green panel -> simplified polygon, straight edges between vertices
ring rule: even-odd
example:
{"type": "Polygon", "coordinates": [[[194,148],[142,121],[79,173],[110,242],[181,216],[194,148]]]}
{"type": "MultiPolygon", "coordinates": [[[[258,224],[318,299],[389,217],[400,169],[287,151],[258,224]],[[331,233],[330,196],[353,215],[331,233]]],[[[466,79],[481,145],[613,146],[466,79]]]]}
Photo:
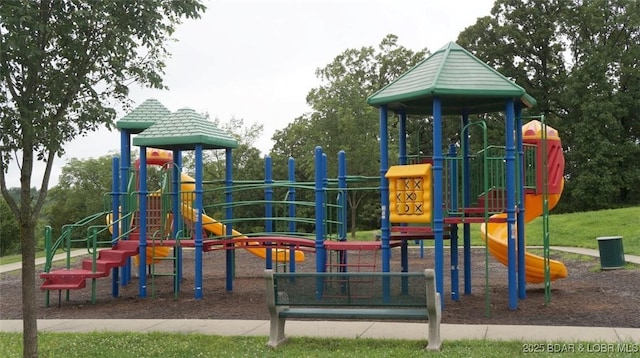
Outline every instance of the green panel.
{"type": "Polygon", "coordinates": [[[350,272],[346,273],[334,272],[308,274],[297,272],[295,273],[274,273],[274,284],[276,292],[276,304],[294,306],[360,306],[377,307],[381,306],[396,307],[417,307],[426,308],[426,277],[423,272],[409,273],[350,272]],[[384,300],[383,285],[383,280],[388,280],[390,289],[387,302],[384,300]],[[318,284],[322,289],[322,295],[317,295],[318,284]],[[407,289],[403,293],[403,286],[407,289]]]}

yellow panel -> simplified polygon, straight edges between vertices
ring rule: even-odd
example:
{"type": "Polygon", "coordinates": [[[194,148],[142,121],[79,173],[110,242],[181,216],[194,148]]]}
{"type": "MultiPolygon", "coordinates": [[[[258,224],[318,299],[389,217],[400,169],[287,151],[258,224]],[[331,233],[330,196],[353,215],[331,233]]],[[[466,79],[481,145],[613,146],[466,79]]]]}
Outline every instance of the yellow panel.
{"type": "Polygon", "coordinates": [[[432,219],[431,212],[432,189],[431,164],[419,164],[421,165],[401,166],[395,166],[389,169],[386,176],[389,180],[389,195],[390,221],[393,223],[430,223],[432,219]]]}

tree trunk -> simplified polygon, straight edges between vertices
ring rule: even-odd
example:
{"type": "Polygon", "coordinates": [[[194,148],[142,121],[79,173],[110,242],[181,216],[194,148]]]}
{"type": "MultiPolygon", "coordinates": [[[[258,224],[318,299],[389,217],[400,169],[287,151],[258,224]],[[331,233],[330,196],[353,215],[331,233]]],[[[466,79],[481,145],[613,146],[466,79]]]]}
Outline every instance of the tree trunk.
{"type": "Polygon", "coordinates": [[[37,316],[37,312],[35,288],[35,277],[36,273],[35,266],[35,230],[38,207],[37,204],[32,210],[31,175],[33,164],[33,150],[24,150],[21,177],[21,187],[19,219],[21,242],[22,264],[22,306],[23,328],[23,357],[28,358],[38,358],[37,316]]]}
{"type": "MultiPolygon", "coordinates": [[[[20,228],[22,256],[22,303],[23,325],[23,357],[28,358],[38,357],[37,316],[36,294],[35,289],[36,282],[35,279],[36,274],[35,263],[35,232],[34,228],[35,224],[31,218],[21,220],[20,228]]],[[[26,209],[30,209],[29,205],[26,209]]]]}

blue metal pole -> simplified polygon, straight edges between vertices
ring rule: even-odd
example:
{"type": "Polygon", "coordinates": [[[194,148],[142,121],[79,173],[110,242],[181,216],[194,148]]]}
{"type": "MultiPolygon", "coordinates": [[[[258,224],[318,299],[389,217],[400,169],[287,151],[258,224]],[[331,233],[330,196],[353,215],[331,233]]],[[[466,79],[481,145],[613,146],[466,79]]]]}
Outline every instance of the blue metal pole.
{"type": "MultiPolygon", "coordinates": [[[[458,252],[457,224],[451,224],[450,233],[450,251],[451,273],[451,297],[453,301],[457,301],[459,298],[459,271],[458,267],[459,263],[458,252]]],[[[455,144],[450,144],[449,149],[448,156],[452,158],[449,162],[449,181],[451,200],[451,211],[458,212],[458,175],[457,164],[455,160],[457,153],[455,144]]]]}
{"type": "Polygon", "coordinates": [[[346,154],[342,149],[338,154],[338,178],[339,194],[340,196],[338,204],[339,206],[339,240],[343,241],[346,240],[347,234],[347,167],[346,154]]]}
{"type": "MultiPolygon", "coordinates": [[[[462,118],[462,125],[465,129],[462,134],[462,146],[463,150],[462,154],[463,186],[463,207],[468,208],[471,200],[470,191],[470,158],[468,129],[469,119],[468,113],[464,111],[462,118]]],[[[470,295],[472,291],[471,270],[471,232],[469,223],[463,223],[463,237],[464,275],[464,295],[470,295]]]]}
{"type": "MultiPolygon", "coordinates": [[[[315,244],[316,252],[316,272],[326,272],[326,251],[324,245],[324,235],[325,237],[324,226],[325,217],[324,212],[324,193],[323,180],[325,176],[323,173],[324,169],[323,160],[323,153],[321,147],[315,147],[315,192],[316,240],[315,244]]],[[[316,297],[319,299],[323,297],[324,281],[319,277],[316,283],[316,297]]]]}
{"type": "MultiPolygon", "coordinates": [[[[120,196],[119,189],[119,158],[115,156],[112,160],[112,247],[116,248],[120,233],[120,225],[121,225],[119,212],[120,210],[120,204],[119,200],[120,196]]],[[[119,293],[119,268],[112,269],[112,297],[118,297],[119,293]]]]}
{"type": "MultiPolygon", "coordinates": [[[[390,261],[391,257],[390,246],[390,232],[389,209],[389,183],[385,176],[388,169],[388,110],[386,105],[382,105],[379,109],[380,119],[380,178],[381,212],[381,240],[382,262],[382,272],[390,272],[390,261]]],[[[383,302],[388,302],[390,299],[390,281],[388,277],[382,279],[383,293],[383,302]]]]}
{"type": "MultiPolygon", "coordinates": [[[[129,179],[129,170],[131,166],[131,159],[130,136],[128,130],[121,130],[120,135],[120,142],[121,147],[120,152],[120,189],[122,196],[120,213],[121,211],[121,216],[128,215],[130,210],[129,201],[130,199],[127,186],[129,179]]],[[[124,286],[130,282],[131,278],[131,258],[126,258],[126,264],[121,269],[121,285],[124,286]]],[[[122,220],[121,228],[123,228],[123,232],[129,228],[130,221],[128,217],[122,220]]],[[[129,234],[127,237],[122,239],[129,239],[129,234]]]]}
{"type": "MultiPolygon", "coordinates": [[[[346,231],[347,219],[347,179],[346,154],[342,149],[338,154],[338,185],[339,189],[338,208],[338,220],[339,224],[338,229],[338,237],[339,241],[346,241],[347,229],[346,231]]],[[[345,266],[341,266],[346,273],[347,269],[346,265],[348,258],[348,254],[346,250],[340,252],[339,262],[345,266]]]]}
{"type": "MultiPolygon", "coordinates": [[[[273,197],[273,191],[272,160],[271,156],[265,156],[265,188],[264,192],[265,198],[265,232],[269,233],[273,232],[273,223],[272,219],[273,215],[273,209],[272,205],[273,197]]],[[[268,248],[266,250],[265,269],[271,269],[273,263],[272,250],[268,248]]]]}
{"type": "MultiPolygon", "coordinates": [[[[406,126],[407,116],[405,111],[399,113],[398,117],[399,119],[399,165],[407,165],[407,153],[406,130],[406,126]]],[[[408,264],[408,241],[403,239],[401,246],[401,272],[408,272],[409,269],[408,264]]],[[[407,281],[404,277],[402,281],[402,287],[404,293],[407,289],[407,281]]],[[[421,239],[421,257],[423,254],[423,242],[421,239]]]]}
{"type": "Polygon", "coordinates": [[[203,200],[203,147],[201,144],[197,144],[195,150],[195,203],[194,210],[196,211],[195,234],[195,267],[194,298],[197,300],[201,299],[203,295],[203,289],[202,285],[203,281],[203,267],[202,262],[203,250],[203,238],[202,234],[203,226],[202,218],[203,200]]]}
{"type": "Polygon", "coordinates": [[[324,230],[324,196],[323,177],[324,179],[323,170],[323,155],[322,148],[318,146],[315,149],[314,156],[315,154],[315,214],[316,240],[315,244],[316,252],[316,272],[326,272],[326,252],[324,246],[324,239],[325,235],[324,230]]]}
{"type": "Polygon", "coordinates": [[[139,219],[140,223],[139,230],[139,298],[146,298],[146,291],[147,287],[146,280],[146,268],[147,262],[146,258],[147,238],[147,178],[146,153],[146,147],[142,146],[140,149],[139,188],[139,219]]]}
{"type": "MultiPolygon", "coordinates": [[[[433,102],[433,160],[434,164],[433,169],[434,196],[433,203],[433,220],[434,224],[433,229],[435,244],[435,262],[436,284],[437,292],[443,297],[443,275],[444,271],[443,258],[444,245],[443,240],[443,165],[442,142],[442,120],[441,101],[439,97],[434,97],[433,102]]],[[[441,304],[444,306],[444,299],[441,304]]]]}
{"type": "Polygon", "coordinates": [[[517,309],[516,259],[516,245],[513,230],[516,221],[515,212],[515,162],[514,129],[514,99],[508,99],[505,110],[506,119],[505,128],[505,134],[506,138],[505,147],[506,175],[506,189],[507,191],[506,200],[508,251],[508,280],[509,302],[509,309],[513,310],[517,309]]]}
{"type": "Polygon", "coordinates": [[[382,261],[382,272],[390,272],[390,233],[389,210],[389,183],[385,176],[388,169],[388,113],[386,105],[382,105],[379,110],[380,118],[380,184],[381,206],[381,239],[382,261]]]}
{"type": "Polygon", "coordinates": [[[520,299],[526,299],[526,280],[525,229],[525,225],[524,180],[524,152],[522,128],[522,107],[518,103],[515,114],[516,118],[515,124],[516,142],[519,159],[519,165],[517,169],[517,174],[519,178],[518,185],[518,192],[517,205],[519,210],[517,212],[517,249],[518,295],[520,299]]]}
{"type": "MultiPolygon", "coordinates": [[[[231,237],[233,232],[233,227],[231,221],[233,217],[233,210],[232,206],[233,198],[233,194],[232,190],[233,184],[233,164],[232,149],[226,149],[225,154],[225,203],[226,201],[225,216],[228,223],[224,225],[226,230],[225,234],[229,237],[231,237]]],[[[230,293],[233,289],[233,283],[235,264],[235,250],[230,250],[225,250],[226,270],[226,290],[230,293]]]]}
{"type": "MultiPolygon", "coordinates": [[[[296,180],[295,177],[295,159],[291,156],[288,161],[288,178],[291,185],[288,190],[288,197],[289,205],[288,203],[289,225],[289,233],[293,235],[297,232],[296,224],[295,220],[296,216],[296,208],[295,204],[296,198],[296,192],[294,184],[296,180]]],[[[289,250],[289,268],[290,272],[295,272],[295,267],[296,263],[294,258],[295,256],[295,250],[293,244],[289,250]]]]}
{"type": "MultiPolygon", "coordinates": [[[[174,162],[172,168],[172,188],[173,226],[172,235],[173,239],[178,239],[178,234],[181,230],[183,226],[181,194],[180,192],[181,184],[182,152],[179,150],[173,150],[173,158],[174,162]]],[[[173,249],[177,251],[173,254],[176,255],[176,275],[177,279],[176,288],[180,292],[180,284],[183,277],[183,262],[182,247],[178,245],[173,249]]]]}

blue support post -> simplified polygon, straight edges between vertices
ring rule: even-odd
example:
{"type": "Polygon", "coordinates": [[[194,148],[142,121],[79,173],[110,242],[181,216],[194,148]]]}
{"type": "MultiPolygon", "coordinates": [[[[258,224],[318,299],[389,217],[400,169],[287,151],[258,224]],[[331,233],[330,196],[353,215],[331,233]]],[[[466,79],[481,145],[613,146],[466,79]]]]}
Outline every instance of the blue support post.
{"type": "Polygon", "coordinates": [[[506,118],[505,123],[505,135],[506,139],[505,146],[506,176],[506,197],[507,229],[508,261],[508,273],[509,309],[513,310],[517,309],[516,261],[516,244],[513,229],[516,221],[515,212],[515,162],[514,129],[514,99],[509,99],[506,104],[505,113],[506,118]]]}
{"type": "Polygon", "coordinates": [[[323,155],[322,148],[318,146],[315,149],[314,156],[315,154],[315,218],[316,238],[315,242],[316,256],[316,272],[326,272],[326,252],[324,246],[324,239],[325,235],[324,230],[324,195],[323,180],[324,176],[322,172],[323,170],[323,155]]]}
{"type": "MultiPolygon", "coordinates": [[[[265,156],[265,181],[265,188],[264,192],[265,198],[265,232],[269,233],[273,232],[273,223],[272,219],[273,215],[273,209],[272,205],[273,197],[273,193],[272,162],[272,158],[269,156],[265,156]]],[[[272,251],[270,248],[266,248],[265,269],[272,269],[273,263],[272,251]]]]}
{"type": "MultiPolygon", "coordinates": [[[[225,225],[225,234],[229,237],[231,237],[233,232],[233,227],[231,221],[233,218],[233,206],[232,208],[233,196],[232,190],[233,182],[233,164],[232,149],[226,149],[225,154],[225,201],[226,205],[225,212],[225,217],[227,221],[225,225]]],[[[225,250],[226,270],[226,290],[230,293],[233,289],[233,279],[235,275],[235,250],[230,250],[225,250]]]]}
{"type": "MultiPolygon", "coordinates": [[[[438,97],[433,97],[433,181],[434,185],[433,202],[433,230],[435,243],[435,265],[436,285],[437,291],[443,298],[443,275],[444,271],[443,258],[444,254],[443,231],[443,225],[444,221],[443,214],[443,165],[442,142],[442,120],[441,99],[438,97]]],[[[444,306],[444,299],[441,304],[444,306]]]]}
{"type": "MultiPolygon", "coordinates": [[[[462,157],[462,167],[463,175],[462,180],[463,189],[463,207],[469,207],[471,199],[470,194],[470,160],[468,128],[469,120],[468,112],[464,111],[462,118],[462,125],[465,130],[461,135],[463,152],[461,153],[462,157]]],[[[471,232],[469,223],[463,223],[463,241],[464,271],[464,295],[470,295],[472,291],[471,270],[471,232]]]]}
{"type": "Polygon", "coordinates": [[[146,268],[147,262],[146,258],[147,238],[147,178],[146,153],[146,147],[142,146],[140,149],[139,186],[139,223],[140,221],[139,232],[139,294],[139,298],[146,298],[146,291],[147,287],[146,278],[146,268]]]}
{"type": "Polygon", "coordinates": [[[339,212],[338,217],[339,221],[338,236],[340,241],[345,241],[347,234],[347,167],[346,154],[342,149],[338,154],[338,182],[339,194],[340,196],[338,201],[339,209],[338,207],[339,212]]]}
{"type": "MultiPolygon", "coordinates": [[[[119,200],[120,196],[119,189],[119,158],[115,156],[112,160],[112,247],[116,248],[120,233],[120,204],[119,200]]],[[[118,297],[119,293],[119,268],[112,268],[112,297],[118,297]]]]}
{"type": "MultiPolygon", "coordinates": [[[[406,125],[407,117],[406,112],[403,111],[398,114],[399,126],[399,165],[407,165],[407,154],[406,131],[406,125]]],[[[402,240],[401,245],[401,272],[408,272],[409,268],[408,251],[408,240],[402,240]]],[[[403,276],[401,285],[403,294],[408,292],[408,279],[403,276]]],[[[421,239],[421,256],[423,256],[423,242],[421,239]]]]}
{"type": "Polygon", "coordinates": [[[518,183],[518,191],[517,206],[519,210],[517,212],[517,249],[518,295],[520,299],[526,299],[526,269],[525,240],[525,225],[524,184],[524,153],[522,127],[522,108],[519,102],[515,114],[515,122],[516,142],[519,160],[519,165],[517,169],[517,174],[519,178],[518,183]]]}
{"type": "MultiPolygon", "coordinates": [[[[315,147],[315,163],[315,216],[316,238],[315,242],[316,256],[316,272],[326,272],[326,251],[324,245],[324,219],[324,195],[323,178],[326,176],[322,173],[324,168],[323,161],[323,153],[321,147],[315,147]]],[[[324,281],[319,277],[316,284],[316,295],[319,300],[323,297],[324,281]]]]}
{"type": "Polygon", "coordinates": [[[389,183],[385,176],[388,170],[388,113],[386,105],[382,105],[379,110],[380,116],[380,184],[381,206],[381,239],[382,261],[382,272],[390,272],[390,233],[389,210],[389,183]]]}
{"type": "MultiPolygon", "coordinates": [[[[382,272],[390,272],[390,260],[391,256],[390,247],[390,232],[389,209],[389,186],[388,181],[385,176],[388,169],[388,110],[386,104],[379,107],[380,119],[380,184],[381,206],[381,240],[382,262],[382,272]]],[[[390,281],[388,277],[384,277],[382,282],[383,286],[383,302],[388,302],[390,299],[390,281]]]]}
{"type": "MultiPolygon", "coordinates": [[[[126,130],[121,130],[120,137],[121,144],[120,155],[120,189],[122,196],[120,213],[121,211],[121,217],[129,214],[130,210],[128,191],[129,171],[131,164],[130,133],[126,130]]],[[[125,264],[121,269],[121,285],[124,286],[130,282],[131,278],[131,258],[127,258],[125,264]]],[[[129,228],[130,218],[127,217],[122,220],[121,226],[123,229],[129,228]]],[[[128,233],[123,239],[129,239],[128,233]]]]}
{"type": "Polygon", "coordinates": [[[202,285],[203,281],[203,265],[202,261],[203,253],[203,224],[202,220],[203,200],[203,148],[202,144],[197,144],[195,150],[195,205],[193,209],[196,211],[195,232],[195,243],[194,247],[195,255],[195,268],[194,291],[194,298],[197,300],[201,299],[203,295],[203,289],[202,285]]]}
{"type": "MultiPolygon", "coordinates": [[[[450,251],[451,273],[451,297],[453,301],[457,301],[459,298],[459,271],[458,267],[459,263],[458,252],[457,224],[451,224],[450,233],[450,251]]],[[[451,200],[451,210],[455,212],[458,211],[458,172],[455,160],[457,153],[455,144],[450,144],[448,155],[453,160],[450,160],[451,165],[448,166],[449,170],[448,177],[449,175],[449,181],[451,200]]]]}
{"type": "MultiPolygon", "coordinates": [[[[181,188],[181,178],[182,154],[180,150],[173,150],[172,154],[174,162],[172,166],[172,202],[173,222],[172,239],[179,240],[178,235],[183,226],[181,194],[180,192],[181,188]]],[[[180,284],[183,277],[183,264],[182,247],[178,245],[173,249],[175,250],[174,254],[176,258],[175,266],[176,272],[176,288],[179,293],[180,289],[180,284]]]]}
{"type": "MultiPolygon", "coordinates": [[[[295,158],[290,157],[288,161],[288,178],[291,185],[288,190],[288,214],[289,218],[288,229],[290,234],[294,235],[297,231],[296,222],[295,223],[296,213],[296,208],[295,204],[296,198],[296,190],[294,185],[296,180],[295,177],[295,158]]],[[[296,264],[295,259],[295,250],[293,244],[289,250],[289,272],[295,272],[295,268],[296,264]]]]}
{"type": "MultiPolygon", "coordinates": [[[[338,154],[338,188],[339,188],[337,204],[338,204],[338,241],[346,241],[347,229],[346,231],[347,219],[347,181],[346,154],[342,149],[338,154]]],[[[340,251],[338,259],[341,265],[341,271],[347,271],[347,267],[346,265],[348,258],[347,250],[340,251]]]]}

